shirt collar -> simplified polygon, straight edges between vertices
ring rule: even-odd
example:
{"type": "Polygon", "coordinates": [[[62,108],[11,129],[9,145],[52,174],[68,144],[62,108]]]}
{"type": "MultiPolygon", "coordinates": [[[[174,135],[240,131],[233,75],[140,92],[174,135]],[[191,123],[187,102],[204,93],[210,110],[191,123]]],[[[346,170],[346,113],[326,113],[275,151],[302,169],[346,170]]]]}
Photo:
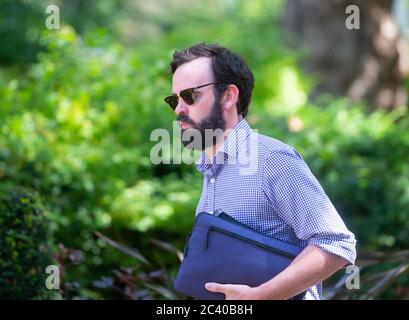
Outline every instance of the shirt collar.
{"type": "Polygon", "coordinates": [[[213,159],[213,163],[210,163],[209,159],[204,150],[196,164],[197,169],[203,173],[215,166],[226,163],[229,157],[237,157],[239,151],[241,146],[252,131],[252,130],[245,118],[238,122],[225,139],[222,145],[216,153],[213,159]]]}

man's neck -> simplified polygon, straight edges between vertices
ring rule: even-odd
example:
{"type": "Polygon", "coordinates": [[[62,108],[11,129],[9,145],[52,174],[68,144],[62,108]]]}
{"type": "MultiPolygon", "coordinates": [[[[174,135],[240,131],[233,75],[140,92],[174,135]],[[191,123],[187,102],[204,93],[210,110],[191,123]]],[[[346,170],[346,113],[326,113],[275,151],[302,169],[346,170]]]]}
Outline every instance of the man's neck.
{"type": "Polygon", "coordinates": [[[217,139],[218,143],[209,147],[205,149],[205,152],[207,156],[210,161],[213,161],[213,157],[215,156],[217,152],[223,144],[225,140],[237,124],[243,119],[243,115],[237,115],[230,123],[226,122],[226,127],[224,131],[223,132],[223,138],[221,139],[217,139]]]}

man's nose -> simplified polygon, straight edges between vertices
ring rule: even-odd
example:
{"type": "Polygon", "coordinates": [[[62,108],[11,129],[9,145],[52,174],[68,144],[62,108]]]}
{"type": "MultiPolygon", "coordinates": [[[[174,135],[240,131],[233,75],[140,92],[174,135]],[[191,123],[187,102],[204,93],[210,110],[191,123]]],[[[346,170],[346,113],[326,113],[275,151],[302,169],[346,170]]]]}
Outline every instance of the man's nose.
{"type": "Polygon", "coordinates": [[[188,113],[188,109],[185,102],[184,103],[183,99],[179,99],[178,104],[175,109],[175,113],[178,115],[182,114],[186,114],[188,113]]]}

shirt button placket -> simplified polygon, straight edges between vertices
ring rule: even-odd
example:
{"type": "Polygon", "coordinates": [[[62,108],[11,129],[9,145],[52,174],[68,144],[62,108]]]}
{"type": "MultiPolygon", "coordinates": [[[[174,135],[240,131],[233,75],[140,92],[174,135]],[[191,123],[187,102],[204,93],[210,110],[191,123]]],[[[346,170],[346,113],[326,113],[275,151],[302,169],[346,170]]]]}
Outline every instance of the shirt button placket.
{"type": "Polygon", "coordinates": [[[210,198],[209,196],[211,203],[211,210],[214,211],[215,201],[215,181],[216,181],[215,177],[212,176],[209,181],[210,183],[210,198]]]}

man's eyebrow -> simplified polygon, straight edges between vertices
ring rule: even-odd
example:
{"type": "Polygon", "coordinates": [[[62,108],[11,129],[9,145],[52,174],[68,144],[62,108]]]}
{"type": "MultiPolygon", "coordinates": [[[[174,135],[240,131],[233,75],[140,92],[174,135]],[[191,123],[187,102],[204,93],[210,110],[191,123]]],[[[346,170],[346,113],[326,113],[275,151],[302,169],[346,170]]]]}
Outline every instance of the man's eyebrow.
{"type": "MultiPolygon", "coordinates": [[[[179,91],[179,93],[185,90],[189,89],[193,89],[199,86],[200,88],[200,85],[193,85],[195,86],[191,86],[183,89],[179,91]]],[[[176,93],[172,91],[172,94],[176,94],[176,93]]],[[[203,89],[201,88],[196,89],[198,90],[203,89]]],[[[199,91],[197,92],[200,93],[199,91]]]]}
{"type": "MultiPolygon", "coordinates": [[[[193,87],[190,87],[180,90],[179,93],[185,90],[190,89],[195,87],[196,86],[191,86],[193,87]]],[[[176,93],[172,91],[172,94],[176,94],[176,93]]]]}

